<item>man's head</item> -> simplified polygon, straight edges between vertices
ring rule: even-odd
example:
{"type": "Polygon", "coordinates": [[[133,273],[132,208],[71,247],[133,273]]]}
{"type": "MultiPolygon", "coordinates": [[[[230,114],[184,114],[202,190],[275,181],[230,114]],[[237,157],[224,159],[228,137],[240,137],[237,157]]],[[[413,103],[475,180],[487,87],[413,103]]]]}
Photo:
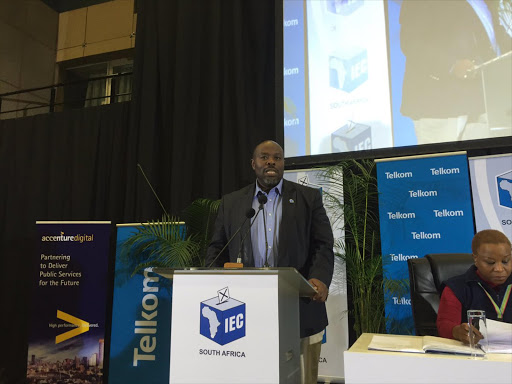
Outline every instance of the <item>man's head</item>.
{"type": "Polygon", "coordinates": [[[511,243],[507,237],[501,232],[496,230],[489,229],[478,232],[474,237],[472,241],[472,249],[474,262],[482,277],[486,280],[495,284],[502,284],[510,275],[512,271],[511,250],[511,243]]]}
{"type": "Polygon", "coordinates": [[[278,185],[283,176],[284,168],[284,156],[282,147],[280,145],[273,141],[268,140],[261,143],[255,147],[251,161],[251,165],[256,175],[258,183],[261,189],[267,192],[274,187],[278,185]]]}

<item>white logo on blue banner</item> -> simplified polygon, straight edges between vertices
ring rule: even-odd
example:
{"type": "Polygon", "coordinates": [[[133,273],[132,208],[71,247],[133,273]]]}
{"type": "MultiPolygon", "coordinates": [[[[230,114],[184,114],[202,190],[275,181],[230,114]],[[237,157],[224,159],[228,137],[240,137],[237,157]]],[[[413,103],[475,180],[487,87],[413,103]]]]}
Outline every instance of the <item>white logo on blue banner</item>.
{"type": "Polygon", "coordinates": [[[108,380],[109,384],[132,384],[139,383],[152,384],[169,382],[170,334],[170,329],[169,325],[172,308],[172,281],[165,278],[154,272],[152,268],[147,268],[139,274],[132,275],[136,260],[130,265],[123,262],[120,257],[122,243],[137,231],[138,224],[118,224],[115,269],[110,352],[109,375],[108,380]]]}
{"type": "Polygon", "coordinates": [[[486,229],[494,229],[502,231],[510,239],[512,239],[512,154],[487,157],[478,157],[470,159],[470,170],[474,205],[476,229],[478,231],[486,229]]]}
{"type": "MultiPolygon", "coordinates": [[[[454,154],[449,155],[390,159],[378,161],[377,166],[379,197],[379,208],[381,235],[381,249],[383,257],[384,275],[385,280],[408,280],[407,259],[421,257],[431,253],[460,253],[471,252],[471,241],[474,234],[473,217],[466,154],[454,154]]],[[[414,334],[414,327],[410,302],[410,295],[400,295],[393,292],[385,292],[385,306],[388,332],[399,334],[414,334]]]]}

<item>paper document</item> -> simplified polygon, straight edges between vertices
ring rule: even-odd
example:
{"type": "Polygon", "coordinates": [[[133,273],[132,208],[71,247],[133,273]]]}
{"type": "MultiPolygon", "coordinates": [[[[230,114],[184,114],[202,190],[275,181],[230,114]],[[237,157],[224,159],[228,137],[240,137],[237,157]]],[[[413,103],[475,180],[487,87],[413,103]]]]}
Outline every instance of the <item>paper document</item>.
{"type": "Polygon", "coordinates": [[[488,349],[487,353],[505,353],[512,354],[512,324],[504,322],[487,319],[486,322],[487,327],[488,349]]]}
{"type": "MultiPolygon", "coordinates": [[[[445,353],[471,355],[472,350],[468,345],[456,340],[449,339],[431,336],[405,336],[383,335],[374,335],[368,347],[369,350],[377,350],[398,352],[419,353],[445,353]]],[[[484,355],[483,350],[476,354],[479,355],[484,355]]]]}

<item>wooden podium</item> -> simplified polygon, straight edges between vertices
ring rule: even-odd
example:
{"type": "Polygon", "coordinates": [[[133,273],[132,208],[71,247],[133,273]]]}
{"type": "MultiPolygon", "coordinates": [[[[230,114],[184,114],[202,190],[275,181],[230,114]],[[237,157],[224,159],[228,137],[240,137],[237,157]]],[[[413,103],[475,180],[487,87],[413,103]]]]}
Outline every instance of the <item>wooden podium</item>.
{"type": "Polygon", "coordinates": [[[154,271],[173,280],[173,295],[171,337],[170,384],[192,383],[231,383],[235,384],[252,383],[300,383],[299,297],[312,297],[315,293],[313,287],[293,268],[198,269],[170,270],[159,268],[154,271]]]}

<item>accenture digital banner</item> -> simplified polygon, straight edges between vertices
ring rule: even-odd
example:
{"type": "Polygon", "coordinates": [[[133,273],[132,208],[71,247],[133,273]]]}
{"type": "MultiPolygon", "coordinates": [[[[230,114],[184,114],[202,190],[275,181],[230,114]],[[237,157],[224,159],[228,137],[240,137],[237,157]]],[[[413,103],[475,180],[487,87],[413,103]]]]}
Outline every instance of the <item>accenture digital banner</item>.
{"type": "MultiPolygon", "coordinates": [[[[377,161],[381,239],[381,248],[383,260],[385,280],[408,280],[407,259],[422,257],[430,253],[471,253],[471,242],[474,232],[467,160],[465,152],[448,155],[421,156],[387,159],[377,161]]],[[[385,306],[388,332],[402,334],[415,333],[409,294],[401,296],[395,292],[385,292],[385,306]]]]}
{"type": "Polygon", "coordinates": [[[495,156],[470,158],[469,160],[475,217],[476,229],[479,231],[485,229],[494,229],[502,231],[508,238],[512,240],[512,154],[495,156]]]}
{"type": "Polygon", "coordinates": [[[172,281],[153,272],[152,268],[145,269],[143,273],[132,276],[133,267],[122,262],[120,258],[120,248],[123,242],[136,232],[136,227],[141,224],[122,224],[117,226],[117,239],[113,307],[109,370],[109,384],[157,384],[169,382],[171,313],[172,305],[172,281]]]}
{"type": "Polygon", "coordinates": [[[29,324],[27,378],[27,383],[51,383],[55,382],[84,383],[103,383],[104,346],[108,279],[108,264],[110,229],[110,222],[36,222],[39,238],[39,251],[35,257],[36,268],[35,285],[30,305],[32,314],[29,324]]]}

